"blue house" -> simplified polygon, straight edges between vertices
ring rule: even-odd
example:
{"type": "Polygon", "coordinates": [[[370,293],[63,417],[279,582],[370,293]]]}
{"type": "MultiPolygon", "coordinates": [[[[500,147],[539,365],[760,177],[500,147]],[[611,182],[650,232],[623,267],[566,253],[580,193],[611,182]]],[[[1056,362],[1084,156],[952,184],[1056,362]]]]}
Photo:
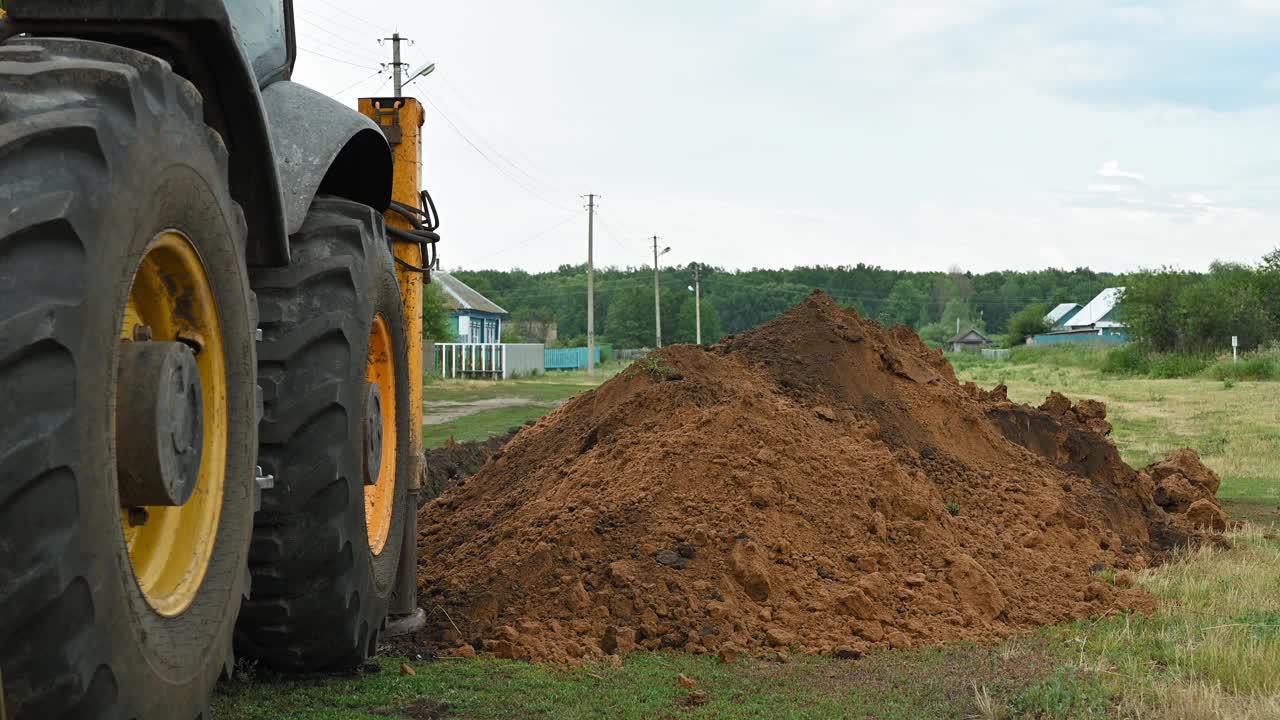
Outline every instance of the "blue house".
{"type": "Polygon", "coordinates": [[[438,284],[443,292],[446,308],[450,317],[450,327],[454,335],[453,343],[501,343],[502,322],[509,317],[509,313],[476,291],[448,273],[434,270],[431,275],[431,281],[438,284]]]}
{"type": "MultiPolygon", "coordinates": [[[[1063,311],[1064,320],[1059,320],[1050,332],[1033,336],[1027,344],[1050,344],[1068,342],[1086,342],[1095,341],[1121,343],[1127,342],[1129,338],[1127,325],[1123,321],[1121,303],[1124,287],[1106,288],[1087,304],[1072,312],[1069,308],[1063,311]]],[[[1054,312],[1064,308],[1064,304],[1057,307],[1054,312]]]]}

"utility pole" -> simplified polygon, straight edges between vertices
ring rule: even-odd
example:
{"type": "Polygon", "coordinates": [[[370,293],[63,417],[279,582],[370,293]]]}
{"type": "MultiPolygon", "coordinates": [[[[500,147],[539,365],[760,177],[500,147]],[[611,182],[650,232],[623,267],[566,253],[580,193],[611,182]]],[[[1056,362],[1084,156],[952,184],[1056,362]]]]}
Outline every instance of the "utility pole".
{"type": "Polygon", "coordinates": [[[701,336],[700,309],[700,268],[695,264],[694,271],[695,307],[696,344],[702,345],[701,336]]]}
{"type": "Polygon", "coordinates": [[[394,97],[401,97],[403,88],[402,77],[402,68],[408,65],[401,62],[401,42],[410,40],[407,38],[402,38],[397,31],[392,37],[381,39],[392,42],[393,58],[392,66],[393,70],[393,77],[394,97]]]}
{"type": "Polygon", "coordinates": [[[654,256],[654,281],[655,303],[655,328],[656,348],[662,348],[661,323],[659,279],[659,269],[658,260],[660,256],[665,254],[670,251],[670,247],[665,248],[659,252],[658,247],[659,236],[652,236],[654,256]]]}
{"type": "Polygon", "coordinates": [[[587,269],[587,375],[593,377],[595,368],[594,315],[594,273],[593,250],[593,225],[596,194],[586,194],[588,201],[588,246],[587,269]]]}

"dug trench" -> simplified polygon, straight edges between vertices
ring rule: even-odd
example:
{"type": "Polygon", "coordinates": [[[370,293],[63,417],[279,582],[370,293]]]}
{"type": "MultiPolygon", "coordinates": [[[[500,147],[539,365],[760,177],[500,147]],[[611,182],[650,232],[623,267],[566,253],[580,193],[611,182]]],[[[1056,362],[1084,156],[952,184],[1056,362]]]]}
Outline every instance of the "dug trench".
{"type": "Polygon", "coordinates": [[[1214,497],[1218,480],[1189,449],[1139,471],[1125,464],[1109,439],[1105,405],[1052,395],[1038,408],[1010,403],[1001,386],[989,391],[958,382],[948,362],[905,327],[883,328],[815,292],[787,314],[709,348],[677,345],[654,353],[596,389],[579,395],[493,451],[479,472],[454,484],[419,510],[420,604],[428,611],[429,625],[410,641],[419,651],[463,657],[486,651],[499,657],[570,663],[663,648],[733,657],[781,650],[855,657],[873,646],[907,648],[956,640],[995,640],[1034,626],[1154,607],[1154,599],[1132,584],[1134,572],[1161,562],[1180,544],[1221,541],[1226,518],[1214,497]]]}

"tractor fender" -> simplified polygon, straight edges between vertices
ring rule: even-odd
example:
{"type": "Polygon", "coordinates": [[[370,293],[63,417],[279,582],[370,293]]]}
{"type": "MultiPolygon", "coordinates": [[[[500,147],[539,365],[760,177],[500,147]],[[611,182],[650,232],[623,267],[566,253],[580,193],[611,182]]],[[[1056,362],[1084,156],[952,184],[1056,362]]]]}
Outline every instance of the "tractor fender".
{"type": "Polygon", "coordinates": [[[292,81],[279,81],[268,86],[261,92],[280,185],[287,233],[291,235],[300,229],[313,198],[320,192],[343,197],[372,207],[382,213],[391,204],[393,157],[385,135],[371,119],[327,96],[292,81]]]}

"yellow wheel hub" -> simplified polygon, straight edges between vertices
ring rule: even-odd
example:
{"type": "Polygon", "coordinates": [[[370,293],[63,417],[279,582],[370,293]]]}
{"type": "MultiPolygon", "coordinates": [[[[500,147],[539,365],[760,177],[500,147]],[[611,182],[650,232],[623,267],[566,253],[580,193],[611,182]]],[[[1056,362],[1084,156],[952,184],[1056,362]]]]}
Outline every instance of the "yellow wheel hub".
{"type": "Polygon", "coordinates": [[[381,454],[376,484],[365,486],[365,514],[369,548],[376,557],[384,550],[390,532],[395,494],[397,445],[396,423],[395,356],[389,329],[382,314],[376,314],[370,332],[365,382],[377,384],[381,396],[380,410],[382,429],[381,454]]]}
{"type": "MultiPolygon", "coordinates": [[[[120,332],[122,341],[180,341],[198,349],[195,359],[200,379],[203,422],[202,455],[195,490],[182,506],[151,506],[121,509],[121,523],[133,573],[144,596],[158,614],[174,617],[189,608],[207,572],[217,535],[223,498],[226,463],[228,418],[227,377],[222,332],[216,305],[202,260],[189,239],[178,231],[166,230],[152,239],[134,275],[120,332]]],[[[116,433],[129,433],[131,428],[117,424],[116,433]]]]}

